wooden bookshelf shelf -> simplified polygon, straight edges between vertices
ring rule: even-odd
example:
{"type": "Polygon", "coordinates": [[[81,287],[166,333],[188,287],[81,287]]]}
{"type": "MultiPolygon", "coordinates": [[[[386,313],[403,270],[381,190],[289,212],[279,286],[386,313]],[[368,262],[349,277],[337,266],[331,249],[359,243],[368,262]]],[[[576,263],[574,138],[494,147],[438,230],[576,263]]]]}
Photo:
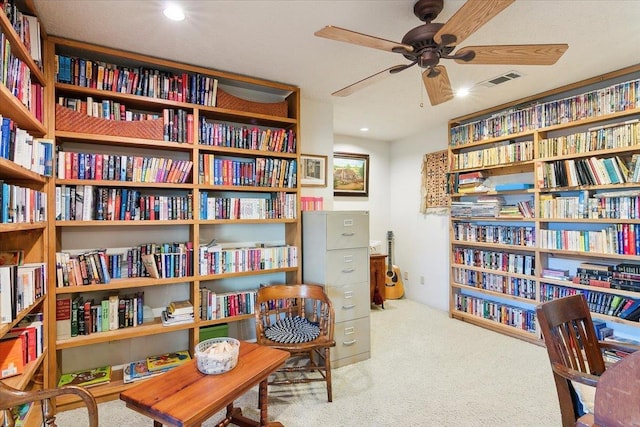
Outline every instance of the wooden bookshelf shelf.
{"type": "MultiPolygon", "coordinates": [[[[474,193],[456,192],[458,175],[453,175],[452,207],[466,214],[470,205],[459,202],[477,203],[482,196],[492,196],[508,205],[516,204],[530,196],[535,217],[494,218],[451,216],[451,249],[450,316],[509,335],[542,344],[539,333],[528,333],[471,315],[460,309],[461,304],[477,303],[477,297],[497,306],[514,302],[526,312],[527,318],[535,316],[535,306],[547,298],[555,298],[564,293],[583,293],[594,312],[603,301],[612,304],[612,296],[640,300],[640,292],[580,284],[567,280],[544,278],[543,271],[556,268],[571,270],[571,275],[577,275],[581,265],[617,265],[622,263],[640,268],[640,249],[632,238],[640,233],[640,220],[630,207],[640,195],[640,181],[632,178],[633,170],[640,161],[639,108],[640,99],[631,97],[615,103],[605,102],[593,94],[633,92],[640,86],[640,64],[547,92],[537,100],[536,95],[504,105],[504,110],[490,109],[450,120],[450,157],[460,163],[459,168],[450,170],[451,174],[482,171],[482,178],[497,178],[498,182],[532,183],[533,189],[519,192],[499,192],[492,190],[474,193]],[[519,275],[458,264],[456,256],[476,248],[479,256],[529,253],[536,267],[533,275],[519,275]],[[536,246],[524,247],[463,240],[455,237],[458,230],[483,231],[487,228],[514,227],[518,224],[532,228],[536,246]],[[490,286],[477,287],[454,281],[454,274],[459,269],[501,276],[510,287],[518,286],[522,280],[535,284],[535,299],[519,298],[488,290],[490,286]],[[506,166],[466,167],[464,161],[477,162],[485,155],[492,159],[505,153],[505,143],[518,144],[525,141],[533,141],[533,159],[506,166]],[[518,128],[518,124],[529,130],[474,141],[470,138],[518,128]],[[630,218],[586,218],[596,208],[607,215],[630,218]],[[589,244],[589,239],[604,238],[588,251],[572,250],[589,244]],[[585,107],[560,111],[565,105],[578,105],[578,99],[586,100],[585,107]],[[593,247],[605,247],[621,253],[599,253],[593,247]],[[563,247],[559,249],[545,249],[542,245],[563,247]],[[564,238],[564,242],[556,242],[555,237],[564,238]],[[521,123],[517,120],[535,118],[521,123]],[[593,108],[596,102],[603,107],[593,108]]],[[[593,312],[605,321],[635,329],[640,338],[640,323],[593,312]]],[[[469,274],[468,281],[486,279],[469,274]]],[[[476,177],[469,175],[461,185],[476,177]]],[[[518,147],[531,148],[527,143],[518,147]]],[[[499,233],[508,233],[502,228],[499,233]]]]}
{"type": "MultiPolygon", "coordinates": [[[[111,279],[109,284],[57,287],[57,269],[53,265],[49,272],[54,279],[49,285],[49,310],[56,312],[56,299],[99,300],[117,294],[122,300],[138,294],[156,313],[172,301],[189,300],[194,307],[194,322],[164,327],[159,319],[139,325],[62,339],[57,338],[55,322],[49,325],[50,360],[47,366],[49,385],[56,386],[60,373],[106,365],[119,366],[132,361],[121,358],[124,353],[138,360],[149,355],[143,352],[154,345],[169,352],[187,349],[191,352],[200,340],[200,328],[225,323],[244,322],[252,318],[252,313],[212,320],[202,320],[202,296],[216,294],[221,300],[235,293],[239,307],[226,307],[230,313],[252,308],[249,294],[259,285],[251,277],[266,275],[280,283],[300,282],[302,272],[298,266],[265,270],[218,274],[200,275],[200,242],[216,239],[225,247],[247,247],[250,238],[263,242],[277,241],[301,248],[300,187],[298,182],[300,94],[298,87],[51,36],[47,40],[47,57],[45,63],[54,95],[47,105],[48,111],[59,110],[49,130],[66,162],[69,153],[80,152],[90,163],[96,154],[102,154],[191,161],[192,167],[185,183],[162,183],[85,179],[56,178],[48,185],[52,200],[57,187],[65,186],[65,204],[71,197],[71,189],[114,188],[113,213],[119,190],[134,189],[134,197],[152,195],[186,197],[186,206],[194,209],[185,220],[96,220],[91,206],[87,212],[76,197],[75,208],[83,207],[82,216],[73,216],[70,206],[65,205],[61,217],[84,220],[57,220],[50,215],[49,258],[55,260],[58,253],[79,257],[78,253],[106,249],[106,257],[115,254],[123,276],[140,267],[138,253],[129,249],[157,247],[165,242],[194,242],[192,269],[188,276],[163,279],[140,277],[111,279]],[[214,157],[252,164],[258,159],[268,159],[273,168],[290,165],[293,178],[288,187],[204,185],[204,162],[214,157]],[[267,219],[204,219],[200,216],[204,201],[214,196],[227,199],[270,198],[276,203],[294,203],[291,218],[267,219]],[[77,114],[87,106],[87,97],[103,106],[119,104],[120,115],[140,111],[150,114],[147,118],[161,117],[163,136],[115,135],[124,122],[106,123],[100,118],[100,129],[91,125],[91,120],[77,114]],[[223,125],[256,129],[256,136],[278,135],[280,139],[259,140],[259,146],[268,150],[232,148],[230,141],[215,141],[221,145],[206,145],[213,140],[199,130],[227,128],[223,125]],[[83,355],[87,366],[68,367],[67,354],[83,355]],[[110,350],[107,357],[92,351],[106,344],[119,347],[122,351],[110,350]],[[98,76],[118,72],[118,79],[96,81],[98,76]],[[246,99],[236,98],[233,88],[239,88],[249,94],[246,99]],[[79,117],[65,122],[57,120],[60,114],[79,117]],[[68,108],[55,104],[59,96],[68,108]],[[172,85],[155,83],[166,78],[172,85]],[[99,64],[109,64],[109,68],[101,69],[99,64]],[[80,127],[80,118],[89,127],[80,127]],[[160,90],[171,86],[171,93],[160,90]],[[218,93],[213,93],[215,79],[218,93]],[[164,335],[171,333],[170,342],[164,335]],[[166,139],[190,142],[173,142],[166,139]]],[[[98,401],[113,399],[131,385],[123,383],[121,371],[115,371],[109,384],[89,388],[98,401]]],[[[72,397],[56,402],[63,411],[79,403],[72,397]]],[[[129,199],[127,207],[132,212],[137,209],[129,199]]]]}

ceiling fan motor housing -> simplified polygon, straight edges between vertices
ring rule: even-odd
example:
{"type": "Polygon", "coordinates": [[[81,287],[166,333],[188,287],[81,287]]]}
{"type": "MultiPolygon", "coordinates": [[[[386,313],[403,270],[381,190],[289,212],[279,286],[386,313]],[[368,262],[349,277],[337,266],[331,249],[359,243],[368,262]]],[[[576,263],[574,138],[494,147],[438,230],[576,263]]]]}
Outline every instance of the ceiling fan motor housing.
{"type": "Polygon", "coordinates": [[[414,14],[422,21],[428,23],[435,19],[442,10],[443,8],[443,0],[418,0],[414,5],[414,14]]]}

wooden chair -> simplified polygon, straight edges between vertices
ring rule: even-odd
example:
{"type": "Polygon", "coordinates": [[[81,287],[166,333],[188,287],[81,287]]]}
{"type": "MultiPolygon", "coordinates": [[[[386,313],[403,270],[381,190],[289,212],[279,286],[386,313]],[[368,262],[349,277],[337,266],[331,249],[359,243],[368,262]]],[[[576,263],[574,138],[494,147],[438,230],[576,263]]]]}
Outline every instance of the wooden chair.
{"type": "Polygon", "coordinates": [[[599,378],[606,369],[602,353],[605,349],[612,349],[627,352],[634,352],[637,347],[605,341],[598,341],[589,309],[583,296],[578,294],[546,302],[537,306],[536,310],[538,319],[549,357],[559,400],[563,427],[574,427],[580,414],[579,407],[579,402],[571,381],[594,387],[598,384],[599,378]]]}
{"type": "Polygon", "coordinates": [[[580,427],[640,427],[640,351],[621,360],[603,373],[596,388],[595,399],[595,410],[593,414],[587,414],[579,418],[576,425],[580,427]]]}
{"type": "Polygon", "coordinates": [[[42,406],[43,424],[49,427],[56,427],[54,410],[50,399],[66,394],[74,394],[80,397],[84,402],[88,410],[89,420],[89,427],[98,427],[98,411],[96,402],[92,394],[82,387],[74,386],[66,386],[54,389],[26,391],[17,390],[6,385],[0,381],[0,410],[2,410],[5,420],[10,421],[8,426],[13,427],[13,418],[11,414],[11,409],[23,404],[40,402],[42,406]]]}
{"type": "Polygon", "coordinates": [[[255,306],[256,334],[258,344],[277,348],[290,352],[291,356],[287,363],[269,380],[269,385],[278,385],[325,381],[328,401],[332,402],[330,348],[335,346],[334,335],[334,325],[335,321],[333,305],[321,286],[317,285],[295,284],[297,285],[274,285],[263,287],[258,290],[255,306]],[[276,341],[270,338],[274,338],[273,334],[277,331],[283,332],[283,336],[288,333],[289,324],[302,319],[308,319],[305,324],[318,325],[313,330],[318,333],[317,338],[304,342],[285,342],[278,336],[276,341]],[[304,374],[309,372],[315,373],[308,376],[304,374]]]}

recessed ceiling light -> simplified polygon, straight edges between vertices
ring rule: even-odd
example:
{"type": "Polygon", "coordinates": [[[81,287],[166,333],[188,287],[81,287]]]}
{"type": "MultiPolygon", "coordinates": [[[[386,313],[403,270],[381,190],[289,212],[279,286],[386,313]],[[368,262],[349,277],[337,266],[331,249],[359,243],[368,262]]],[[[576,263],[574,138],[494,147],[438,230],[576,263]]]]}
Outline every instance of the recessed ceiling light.
{"type": "Polygon", "coordinates": [[[470,91],[470,89],[468,88],[459,88],[456,93],[456,97],[465,97],[469,95],[470,91]]]}
{"type": "Polygon", "coordinates": [[[172,20],[177,21],[181,21],[185,19],[185,16],[183,10],[180,6],[173,4],[169,4],[164,10],[163,12],[166,17],[172,20]]]}
{"type": "Polygon", "coordinates": [[[369,128],[365,127],[363,127],[359,129],[361,130],[359,131],[365,132],[369,131],[369,128]]]}

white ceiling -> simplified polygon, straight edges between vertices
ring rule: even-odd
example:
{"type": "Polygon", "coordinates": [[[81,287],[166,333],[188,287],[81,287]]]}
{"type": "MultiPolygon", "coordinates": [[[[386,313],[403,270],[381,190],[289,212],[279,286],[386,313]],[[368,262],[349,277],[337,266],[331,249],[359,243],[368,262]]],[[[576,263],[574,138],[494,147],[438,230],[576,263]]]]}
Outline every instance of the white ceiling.
{"type": "MultiPolygon", "coordinates": [[[[548,43],[569,43],[569,49],[554,66],[503,66],[460,64],[444,59],[454,89],[462,85],[471,86],[511,70],[522,72],[525,77],[491,88],[474,88],[471,97],[453,100],[432,108],[420,80],[420,69],[413,67],[344,98],[332,97],[331,93],[383,69],[408,62],[401,55],[315,37],[313,32],[329,24],[399,42],[408,30],[422,24],[413,13],[414,0],[298,1],[237,0],[223,1],[175,0],[185,8],[186,18],[183,22],[168,21],[162,14],[163,0],[33,0],[47,33],[221,70],[298,85],[303,97],[333,104],[334,133],[390,141],[425,132],[435,125],[440,126],[451,118],[631,65],[640,63],[640,1],[636,0],[518,0],[464,41],[461,45],[548,43]],[[363,125],[371,129],[366,135],[358,131],[363,125]]],[[[464,0],[445,0],[445,8],[434,22],[444,22],[463,4],[464,0]]]]}

